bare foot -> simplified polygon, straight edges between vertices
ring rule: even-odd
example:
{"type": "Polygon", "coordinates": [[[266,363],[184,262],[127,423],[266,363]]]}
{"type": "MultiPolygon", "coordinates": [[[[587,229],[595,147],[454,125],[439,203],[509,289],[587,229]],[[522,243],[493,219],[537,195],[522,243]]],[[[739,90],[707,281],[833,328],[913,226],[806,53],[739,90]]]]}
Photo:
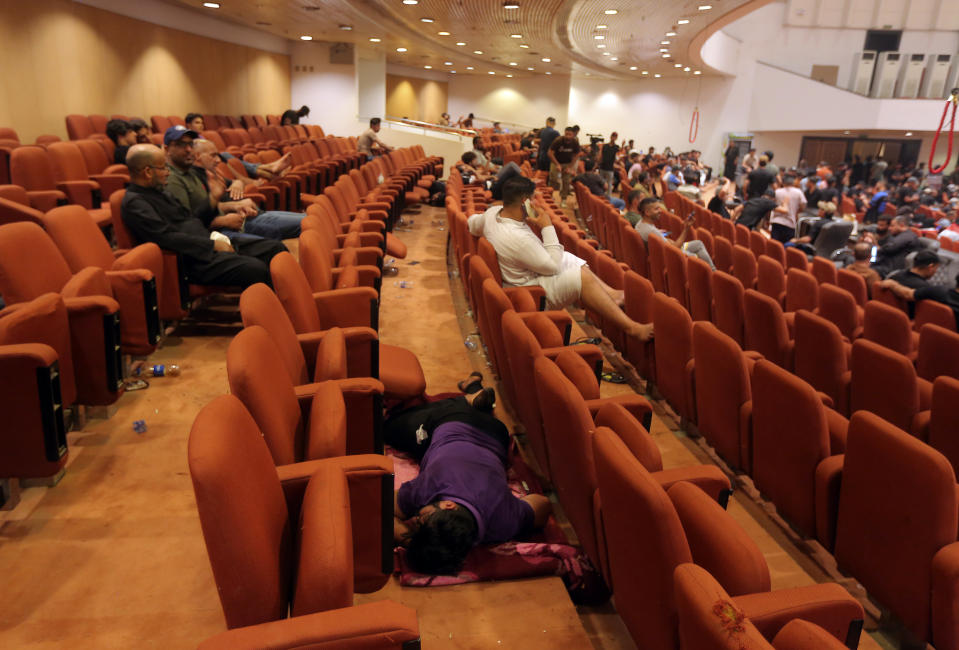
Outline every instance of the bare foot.
{"type": "Polygon", "coordinates": [[[636,338],[642,342],[646,342],[651,341],[654,337],[654,327],[652,323],[647,324],[637,323],[627,332],[627,334],[636,338]]]}

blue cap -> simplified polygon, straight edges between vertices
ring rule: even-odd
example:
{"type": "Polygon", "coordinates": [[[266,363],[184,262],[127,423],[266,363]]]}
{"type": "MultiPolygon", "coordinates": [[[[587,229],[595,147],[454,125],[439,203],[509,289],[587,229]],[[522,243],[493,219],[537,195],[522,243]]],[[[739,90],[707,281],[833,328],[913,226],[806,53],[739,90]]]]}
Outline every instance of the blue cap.
{"type": "Polygon", "coordinates": [[[182,125],[174,125],[166,130],[163,141],[165,146],[171,143],[179,140],[184,136],[188,135],[195,139],[199,137],[198,133],[182,125]]]}

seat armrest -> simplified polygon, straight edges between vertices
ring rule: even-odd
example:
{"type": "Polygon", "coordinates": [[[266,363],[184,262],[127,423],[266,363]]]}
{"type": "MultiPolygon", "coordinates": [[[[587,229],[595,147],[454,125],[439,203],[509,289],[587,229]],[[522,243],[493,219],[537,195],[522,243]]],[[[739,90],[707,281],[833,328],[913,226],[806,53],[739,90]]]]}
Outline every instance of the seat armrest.
{"type": "MultiPolygon", "coordinates": [[[[360,232],[358,233],[360,244],[360,248],[369,247],[375,247],[379,249],[383,240],[383,234],[379,232],[360,232]]],[[[351,233],[347,234],[337,234],[336,237],[338,245],[342,246],[347,237],[349,237],[351,233]]]]}
{"type": "Polygon", "coordinates": [[[100,186],[101,196],[104,201],[107,201],[112,194],[117,191],[125,188],[126,184],[130,182],[129,175],[111,174],[103,173],[105,174],[92,174],[88,177],[100,186]]]}
{"type": "Polygon", "coordinates": [[[95,182],[91,180],[76,180],[72,181],[61,181],[56,183],[57,189],[66,194],[70,202],[81,205],[89,210],[99,207],[94,205],[93,196],[93,191],[100,191],[100,186],[95,182]]]}
{"type": "Polygon", "coordinates": [[[844,457],[843,453],[823,459],[816,468],[815,477],[815,487],[816,536],[818,540],[828,551],[832,552],[834,547],[840,490],[844,457]]]}
{"type": "Polygon", "coordinates": [[[111,284],[102,268],[90,266],[83,269],[73,275],[61,289],[64,299],[93,296],[112,296],[111,284]]]}
{"type": "Polygon", "coordinates": [[[584,344],[582,345],[557,347],[551,348],[543,348],[542,353],[548,358],[555,361],[556,356],[561,352],[568,349],[572,350],[581,356],[595,370],[597,381],[599,383],[604,357],[602,351],[598,346],[591,344],[584,344]]]}
{"type": "Polygon", "coordinates": [[[371,287],[357,287],[345,289],[336,289],[312,294],[320,320],[326,327],[371,327],[376,330],[377,324],[374,318],[374,309],[378,296],[377,292],[371,287]]]}
{"type": "Polygon", "coordinates": [[[772,639],[790,621],[798,618],[820,626],[836,639],[844,642],[855,641],[850,647],[858,647],[858,637],[861,630],[864,613],[861,604],[842,587],[834,582],[734,597],[733,601],[766,639],[772,639]]]}
{"type": "MultiPolygon", "coordinates": [[[[376,331],[368,327],[341,327],[346,342],[348,377],[371,377],[378,378],[379,374],[378,355],[378,343],[376,331]]],[[[322,331],[296,335],[304,355],[309,375],[313,376],[318,346],[326,332],[322,331]]]]}
{"type": "Polygon", "coordinates": [[[847,646],[830,635],[819,626],[800,619],[794,619],[785,625],[773,640],[773,646],[778,650],[809,650],[809,648],[816,648],[820,650],[846,650],[847,646]]]}
{"type": "MultiPolygon", "coordinates": [[[[652,407],[648,401],[642,396],[632,393],[627,393],[604,398],[585,400],[585,403],[590,413],[591,417],[595,418],[604,405],[612,403],[620,404],[644,426],[648,432],[651,426],[652,407]]],[[[574,346],[573,350],[580,346],[574,346]]]]}
{"type": "Polygon", "coordinates": [[[843,416],[832,408],[825,408],[826,419],[829,432],[830,444],[830,455],[845,454],[848,427],[849,425],[848,419],[843,416]]]}
{"type": "Polygon", "coordinates": [[[937,646],[943,648],[956,647],[959,642],[959,614],[957,614],[956,604],[959,600],[959,541],[943,547],[934,555],[931,566],[932,580],[932,600],[931,604],[933,640],[937,646]]]}
{"type": "Polygon", "coordinates": [[[652,477],[657,481],[664,490],[668,490],[674,484],[683,481],[691,483],[701,489],[725,509],[732,491],[729,479],[718,467],[711,465],[701,465],[668,469],[652,473],[652,477]]]}
{"type": "MultiPolygon", "coordinates": [[[[375,266],[379,268],[382,266],[383,254],[383,249],[377,245],[375,246],[365,246],[357,247],[353,249],[356,253],[356,260],[357,264],[375,266]]],[[[338,248],[333,250],[334,264],[338,266],[344,249],[338,248]]]]}
{"type": "Polygon", "coordinates": [[[240,650],[256,648],[270,648],[274,650],[296,650],[308,647],[334,647],[338,645],[398,649],[414,647],[420,637],[415,610],[386,600],[280,620],[226,631],[202,642],[198,650],[240,650]]]}
{"type": "Polygon", "coordinates": [[[42,226],[42,222],[43,212],[32,207],[9,200],[0,198],[0,224],[21,221],[30,221],[42,226]]]}
{"type": "Polygon", "coordinates": [[[145,269],[151,272],[157,279],[159,283],[163,273],[163,262],[161,249],[155,243],[146,243],[123,251],[115,255],[112,270],[117,271],[136,269],[145,269]]]}

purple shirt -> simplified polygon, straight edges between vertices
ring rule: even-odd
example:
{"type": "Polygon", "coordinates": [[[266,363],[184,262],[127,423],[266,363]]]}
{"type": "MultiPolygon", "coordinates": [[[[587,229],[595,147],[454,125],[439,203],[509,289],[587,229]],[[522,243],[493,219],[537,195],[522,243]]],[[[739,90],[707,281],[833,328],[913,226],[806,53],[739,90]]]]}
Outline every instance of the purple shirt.
{"type": "Polygon", "coordinates": [[[466,507],[477,521],[479,543],[496,543],[513,539],[533,527],[534,514],[531,506],[513,495],[507,483],[506,468],[506,450],[491,436],[476,428],[460,422],[450,422],[439,425],[434,431],[429,447],[421,462],[419,475],[399,488],[397,500],[401,511],[409,516],[417,513],[421,508],[438,500],[449,500],[466,507]]]}

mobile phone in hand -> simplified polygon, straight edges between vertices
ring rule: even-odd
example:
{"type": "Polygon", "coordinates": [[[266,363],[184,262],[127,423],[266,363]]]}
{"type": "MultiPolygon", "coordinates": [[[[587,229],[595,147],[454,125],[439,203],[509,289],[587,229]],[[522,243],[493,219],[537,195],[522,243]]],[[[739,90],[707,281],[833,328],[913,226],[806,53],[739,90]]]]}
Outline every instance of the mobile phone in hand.
{"type": "Polygon", "coordinates": [[[535,219],[536,213],[530,200],[527,198],[524,202],[524,208],[527,219],[535,219]]]}

